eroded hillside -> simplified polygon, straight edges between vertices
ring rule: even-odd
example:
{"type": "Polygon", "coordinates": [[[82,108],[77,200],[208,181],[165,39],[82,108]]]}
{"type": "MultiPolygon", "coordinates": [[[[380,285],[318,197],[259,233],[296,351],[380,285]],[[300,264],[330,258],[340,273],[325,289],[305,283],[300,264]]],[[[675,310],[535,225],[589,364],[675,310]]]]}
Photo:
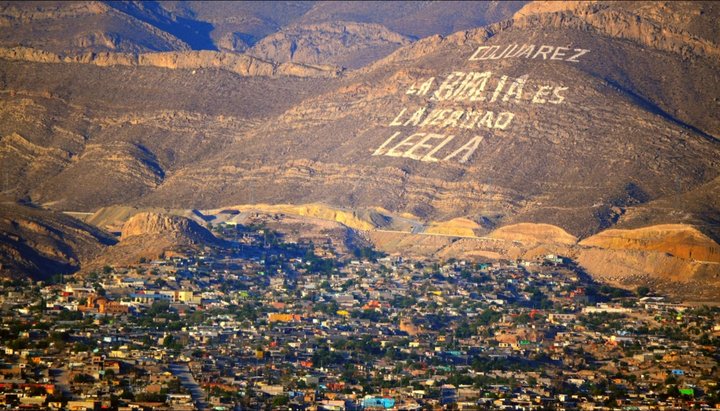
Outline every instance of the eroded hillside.
{"type": "MultiPolygon", "coordinates": [[[[720,214],[718,195],[720,136],[720,54],[717,23],[720,11],[715,3],[605,2],[522,3],[390,3],[378,5],[333,2],[282,4],[283,15],[274,17],[266,4],[223,3],[214,9],[203,3],[85,3],[2,4],[0,24],[8,28],[0,38],[0,190],[14,200],[25,199],[53,210],[93,212],[119,206],[132,210],[175,209],[192,218],[188,210],[230,208],[244,212],[252,209],[343,224],[391,253],[405,249],[444,258],[463,255],[479,258],[532,258],[553,252],[574,257],[592,274],[611,279],[715,282],[720,214]],[[646,231],[605,231],[614,228],[646,231]]],[[[106,227],[118,231],[133,210],[106,227]]],[[[65,254],[73,268],[82,260],[65,254]]]]}

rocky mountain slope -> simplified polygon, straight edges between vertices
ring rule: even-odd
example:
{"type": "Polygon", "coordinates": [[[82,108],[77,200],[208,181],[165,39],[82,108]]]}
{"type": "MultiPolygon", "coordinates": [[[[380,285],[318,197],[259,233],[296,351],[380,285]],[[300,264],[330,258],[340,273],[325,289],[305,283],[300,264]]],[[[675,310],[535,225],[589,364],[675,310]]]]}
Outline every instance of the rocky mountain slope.
{"type": "Polygon", "coordinates": [[[209,50],[235,53],[244,51],[267,38],[257,54],[275,53],[286,48],[300,46],[299,61],[312,64],[312,60],[320,60],[322,64],[346,63],[352,67],[385,55],[405,44],[380,33],[396,31],[415,39],[436,33],[446,35],[458,30],[483,25],[509,17],[526,2],[445,2],[441,5],[431,2],[398,1],[386,4],[355,2],[291,2],[283,3],[243,2],[99,1],[79,2],[26,2],[0,2],[0,27],[8,28],[0,33],[0,48],[27,47],[65,56],[89,53],[140,53],[170,51],[209,50]],[[349,31],[337,33],[338,24],[348,27],[349,31]],[[345,47],[339,57],[333,44],[345,47]],[[362,25],[379,30],[371,35],[362,25]],[[314,32],[317,27],[325,28],[314,32]]]}
{"type": "MultiPolygon", "coordinates": [[[[252,46],[262,39],[286,28],[296,26],[334,24],[340,22],[382,25],[389,30],[416,39],[436,34],[447,35],[457,31],[481,26],[508,18],[527,2],[521,1],[445,1],[341,2],[311,1],[293,2],[236,2],[170,1],[160,3],[161,7],[179,17],[213,25],[209,35],[216,47],[221,50],[242,51],[252,46]]],[[[316,33],[307,33],[314,37],[316,33]]]]}
{"type": "Polygon", "coordinates": [[[50,211],[16,203],[11,201],[3,200],[0,204],[0,276],[21,277],[28,276],[41,280],[46,280],[58,274],[66,274],[74,272],[87,263],[103,253],[108,247],[116,242],[112,236],[92,226],[83,223],[59,212],[50,211]]]}
{"type": "MultiPolygon", "coordinates": [[[[613,225],[632,207],[698,188],[718,177],[718,119],[706,109],[715,106],[719,87],[716,59],[691,45],[684,51],[607,34],[593,25],[591,10],[538,14],[485,28],[421,40],[360,71],[341,79],[337,88],[307,100],[249,132],[242,143],[169,177],[141,202],[149,205],[218,204],[231,199],[233,203],[278,202],[307,203],[320,201],[351,208],[373,205],[396,211],[406,211],[431,221],[463,217],[498,225],[530,221],[559,225],[576,236],[587,236],[613,225]],[[271,178],[273,187],[262,185],[271,178]]],[[[711,215],[699,215],[712,235],[718,236],[711,215]]],[[[621,11],[616,24],[627,24],[625,13],[646,12],[642,9],[621,11]]]]}
{"type": "Polygon", "coordinates": [[[286,77],[245,77],[224,70],[208,69],[172,69],[152,67],[129,68],[122,66],[100,67],[87,64],[62,63],[12,62],[1,60],[3,89],[0,93],[0,156],[2,160],[1,189],[18,199],[28,195],[60,210],[91,209],[106,205],[129,202],[153,190],[170,174],[197,161],[205,159],[242,139],[244,134],[256,124],[291,107],[308,96],[320,93],[332,84],[316,78],[286,77]]]}
{"type": "Polygon", "coordinates": [[[106,3],[93,1],[82,2],[43,1],[21,2],[4,1],[0,6],[0,45],[7,47],[21,46],[41,49],[52,53],[74,53],[78,51],[103,52],[111,51],[122,52],[134,52],[184,50],[191,50],[190,45],[170,33],[118,10],[106,3]]]}
{"type": "Polygon", "coordinates": [[[315,65],[322,64],[329,64],[351,68],[359,68],[386,56],[398,48],[411,43],[411,38],[393,32],[378,24],[342,22],[337,22],[289,27],[262,39],[246,52],[268,60],[280,62],[295,62],[315,65]]]}

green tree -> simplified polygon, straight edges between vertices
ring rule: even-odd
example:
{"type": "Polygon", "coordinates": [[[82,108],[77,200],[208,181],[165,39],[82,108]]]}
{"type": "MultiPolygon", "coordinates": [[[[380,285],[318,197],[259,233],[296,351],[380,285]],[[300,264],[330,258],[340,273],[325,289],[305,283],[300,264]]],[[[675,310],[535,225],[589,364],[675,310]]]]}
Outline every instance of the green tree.
{"type": "Polygon", "coordinates": [[[275,407],[285,406],[290,403],[289,402],[289,397],[286,395],[280,395],[273,398],[272,405],[275,407]]]}

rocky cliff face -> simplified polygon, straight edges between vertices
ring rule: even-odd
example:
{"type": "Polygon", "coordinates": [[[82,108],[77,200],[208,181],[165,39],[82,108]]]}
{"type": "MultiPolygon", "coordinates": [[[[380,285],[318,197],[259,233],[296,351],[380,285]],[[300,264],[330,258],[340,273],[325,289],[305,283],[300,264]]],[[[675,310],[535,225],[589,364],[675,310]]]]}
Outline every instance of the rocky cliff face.
{"type": "Polygon", "coordinates": [[[364,24],[348,22],[337,22],[299,26],[294,26],[264,38],[247,51],[248,53],[267,60],[282,62],[292,62],[315,65],[328,63],[349,68],[357,68],[379,59],[400,47],[410,44],[410,38],[393,32],[378,24],[364,24]]]}
{"type": "Polygon", "coordinates": [[[328,65],[315,65],[287,62],[278,64],[241,54],[211,51],[160,52],[135,54],[107,52],[91,53],[69,56],[63,56],[46,51],[22,47],[9,48],[0,49],[0,58],[12,61],[20,61],[44,63],[52,63],[89,64],[102,67],[117,66],[140,67],[156,67],[160,68],[193,70],[206,69],[221,69],[242,76],[264,76],[285,75],[301,77],[336,77],[341,69],[328,65]]]}

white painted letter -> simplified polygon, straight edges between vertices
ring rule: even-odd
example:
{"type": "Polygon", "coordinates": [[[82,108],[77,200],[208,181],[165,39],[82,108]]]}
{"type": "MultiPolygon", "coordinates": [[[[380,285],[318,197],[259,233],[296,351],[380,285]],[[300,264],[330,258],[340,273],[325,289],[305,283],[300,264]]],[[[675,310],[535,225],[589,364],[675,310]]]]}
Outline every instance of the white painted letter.
{"type": "Polygon", "coordinates": [[[433,83],[435,78],[434,77],[430,77],[429,79],[422,84],[419,88],[416,93],[416,95],[426,95],[430,89],[433,83]]]}
{"type": "Polygon", "coordinates": [[[435,126],[439,125],[443,121],[444,121],[447,114],[451,113],[454,109],[435,109],[423,122],[420,127],[431,126],[435,126]]]}
{"type": "Polygon", "coordinates": [[[565,60],[568,61],[575,62],[579,62],[578,58],[583,55],[589,52],[591,50],[585,49],[574,49],[577,53],[565,60]]]}
{"type": "Polygon", "coordinates": [[[436,158],[435,159],[434,155],[453,139],[456,136],[452,135],[449,135],[443,142],[425,155],[421,160],[421,161],[430,162],[436,162],[440,160],[436,158]]]}
{"type": "Polygon", "coordinates": [[[488,59],[490,53],[495,53],[493,52],[500,48],[500,46],[481,46],[473,55],[469,60],[472,61],[480,60],[484,60],[488,59]],[[477,54],[479,54],[480,49],[485,49],[487,48],[488,49],[483,55],[482,57],[477,57],[477,54]]]}
{"type": "Polygon", "coordinates": [[[514,45],[508,45],[505,50],[498,55],[495,55],[495,53],[488,58],[493,59],[499,59],[504,57],[502,56],[506,56],[507,53],[510,52],[514,51],[518,46],[517,44],[512,44],[514,45]]]}
{"type": "Polygon", "coordinates": [[[425,113],[426,109],[426,107],[422,107],[414,112],[410,119],[406,121],[403,125],[404,126],[410,126],[408,125],[417,126],[420,122],[420,121],[425,113]]]}
{"type": "Polygon", "coordinates": [[[396,132],[379,147],[372,155],[375,156],[384,154],[383,151],[384,148],[399,135],[401,134],[400,132],[396,132]]]}
{"type": "Polygon", "coordinates": [[[465,163],[474,152],[475,152],[479,145],[483,140],[483,136],[476,136],[467,143],[460,148],[443,159],[443,161],[447,161],[456,156],[464,151],[466,152],[459,161],[461,163],[465,163]]]}
{"type": "Polygon", "coordinates": [[[520,102],[522,98],[522,93],[523,87],[529,75],[523,75],[512,82],[505,95],[502,99],[503,102],[507,102],[512,96],[515,96],[515,101],[520,102]]]}
{"type": "Polygon", "coordinates": [[[500,80],[490,100],[491,103],[496,101],[497,98],[501,92],[507,80],[508,76],[504,75],[502,75],[500,80]]]}
{"type": "Polygon", "coordinates": [[[535,54],[532,58],[535,59],[538,55],[542,55],[543,56],[543,60],[547,60],[547,54],[551,52],[554,48],[554,46],[551,46],[541,45],[537,52],[535,54]]]}
{"type": "Polygon", "coordinates": [[[423,148],[428,149],[432,148],[433,146],[429,144],[426,144],[429,140],[434,139],[445,139],[445,135],[431,133],[427,133],[420,141],[407,151],[404,153],[403,157],[408,157],[417,160],[421,160],[424,155],[422,154],[414,154],[415,151],[423,148]]]}
{"type": "Polygon", "coordinates": [[[464,113],[464,111],[462,110],[454,110],[448,118],[443,121],[440,125],[441,128],[450,127],[457,127],[458,122],[464,113]]]}
{"type": "Polygon", "coordinates": [[[482,125],[488,128],[493,128],[494,116],[494,112],[490,111],[487,111],[480,121],[477,123],[478,127],[482,125]]]}
{"type": "Polygon", "coordinates": [[[540,86],[539,90],[536,93],[532,100],[532,103],[537,104],[543,104],[547,101],[542,96],[551,94],[549,92],[552,88],[552,86],[540,86]]]}
{"type": "Polygon", "coordinates": [[[452,97],[454,91],[458,85],[465,77],[465,72],[453,72],[447,76],[445,80],[433,94],[433,98],[440,101],[446,100],[452,97]]]}
{"type": "Polygon", "coordinates": [[[403,108],[399,114],[397,116],[389,125],[390,126],[398,126],[402,125],[402,122],[400,120],[400,119],[402,116],[407,110],[406,108],[403,108]]]}
{"type": "Polygon", "coordinates": [[[558,104],[562,103],[565,97],[560,94],[560,92],[568,89],[568,87],[555,87],[553,90],[553,99],[548,100],[548,102],[554,104],[558,104]]]}
{"type": "Polygon", "coordinates": [[[489,48],[489,46],[480,46],[473,54],[469,59],[469,61],[472,61],[479,60],[478,55],[482,50],[489,48]]]}
{"type": "Polygon", "coordinates": [[[523,46],[520,50],[517,55],[517,57],[521,57],[530,58],[535,47],[534,45],[529,45],[527,46],[523,45],[523,46]]]}
{"type": "Polygon", "coordinates": [[[498,114],[498,115],[493,128],[498,129],[502,129],[502,130],[506,129],[513,119],[514,118],[514,114],[509,112],[502,112],[498,114]]]}
{"type": "Polygon", "coordinates": [[[492,72],[488,71],[480,73],[475,73],[475,77],[473,82],[469,86],[465,95],[472,102],[485,100],[485,89],[492,72]]]}
{"type": "Polygon", "coordinates": [[[563,60],[563,58],[566,54],[561,52],[561,50],[569,50],[569,48],[565,47],[557,47],[555,50],[555,51],[550,58],[552,60],[563,60]]]}
{"type": "Polygon", "coordinates": [[[480,117],[482,111],[477,112],[472,109],[468,109],[465,113],[465,118],[464,122],[460,125],[460,128],[469,129],[474,128],[475,124],[480,117]]]}
{"type": "Polygon", "coordinates": [[[389,150],[387,151],[386,155],[393,157],[401,157],[405,153],[396,151],[399,148],[405,146],[414,146],[415,142],[410,141],[416,137],[422,137],[427,133],[416,133],[411,135],[405,139],[389,150]]]}

